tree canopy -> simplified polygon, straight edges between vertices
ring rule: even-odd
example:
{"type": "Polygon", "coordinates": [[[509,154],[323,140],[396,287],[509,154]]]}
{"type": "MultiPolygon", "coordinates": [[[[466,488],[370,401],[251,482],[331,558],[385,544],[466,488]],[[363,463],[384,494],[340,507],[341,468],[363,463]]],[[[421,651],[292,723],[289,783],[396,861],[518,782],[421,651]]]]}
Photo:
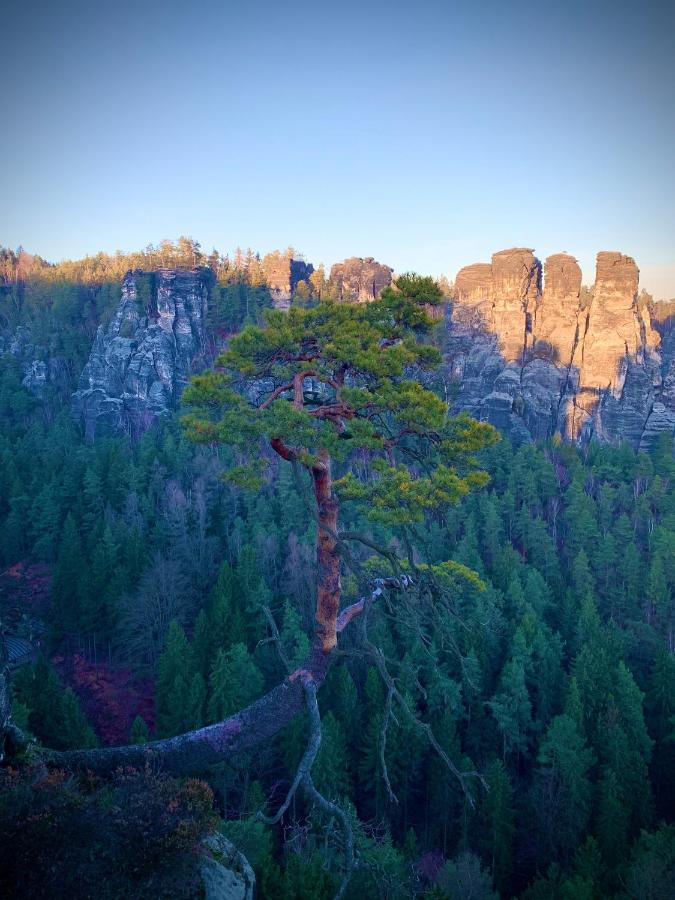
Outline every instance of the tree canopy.
{"type": "MultiPolygon", "coordinates": [[[[367,304],[348,304],[325,300],[310,308],[291,308],[289,312],[268,311],[265,326],[250,326],[234,337],[216,362],[216,370],[195,377],[183,398],[190,410],[183,420],[190,438],[201,443],[233,445],[242,461],[228,473],[228,478],[250,488],[258,486],[270,461],[264,447],[311,476],[316,507],[319,582],[316,611],[317,639],[324,654],[336,647],[340,596],[340,556],[349,542],[358,541],[381,551],[396,569],[396,552],[378,547],[365,535],[339,531],[339,503],[357,503],[372,521],[386,524],[399,531],[406,546],[411,549],[410,530],[432,512],[454,503],[488,479],[477,467],[475,452],[496,440],[494,429],[465,417],[449,419],[447,405],[420,381],[441,361],[438,350],[423,339],[435,325],[428,309],[441,303],[442,295],[434,280],[411,274],[402,276],[376,300],[367,304]]],[[[407,562],[414,564],[413,551],[409,549],[407,562]]]]}

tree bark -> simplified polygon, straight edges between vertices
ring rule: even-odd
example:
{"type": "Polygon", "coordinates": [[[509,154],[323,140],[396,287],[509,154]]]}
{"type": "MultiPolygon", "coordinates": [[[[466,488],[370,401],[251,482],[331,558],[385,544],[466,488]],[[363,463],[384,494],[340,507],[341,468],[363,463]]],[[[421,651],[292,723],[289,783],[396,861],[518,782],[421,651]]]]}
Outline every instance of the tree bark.
{"type": "Polygon", "coordinates": [[[319,688],[325,679],[330,659],[320,650],[315,649],[303,668],[289,677],[251,705],[218,723],[174,737],[145,744],[65,752],[41,750],[40,757],[46,764],[71,769],[87,770],[99,774],[109,774],[119,767],[143,768],[148,764],[177,777],[206,771],[210,766],[221,763],[270,739],[295,717],[305,706],[305,683],[309,680],[319,688]]]}
{"type": "Polygon", "coordinates": [[[338,536],[338,502],[332,491],[331,463],[327,451],[320,451],[320,465],[314,467],[312,473],[319,520],[317,532],[317,565],[316,640],[324,654],[329,654],[337,645],[337,619],[341,596],[340,557],[337,550],[338,536]]]}

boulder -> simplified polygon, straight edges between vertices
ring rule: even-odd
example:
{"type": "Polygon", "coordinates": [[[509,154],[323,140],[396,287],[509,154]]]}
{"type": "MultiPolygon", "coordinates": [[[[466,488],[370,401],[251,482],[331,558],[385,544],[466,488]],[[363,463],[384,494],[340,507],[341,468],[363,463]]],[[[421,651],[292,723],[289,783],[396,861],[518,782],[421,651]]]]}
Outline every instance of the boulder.
{"type": "Polygon", "coordinates": [[[254,900],[256,879],[252,868],[242,853],[226,838],[220,833],[208,837],[202,842],[206,852],[200,866],[200,871],[204,888],[205,900],[254,900]]]}

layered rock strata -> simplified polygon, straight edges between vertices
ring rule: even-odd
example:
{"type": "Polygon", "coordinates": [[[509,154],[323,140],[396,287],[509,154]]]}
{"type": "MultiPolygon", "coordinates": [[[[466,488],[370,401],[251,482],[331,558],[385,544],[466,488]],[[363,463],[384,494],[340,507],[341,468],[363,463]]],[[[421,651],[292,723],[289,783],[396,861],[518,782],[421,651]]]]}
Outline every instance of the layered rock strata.
{"type": "Polygon", "coordinates": [[[207,267],[189,270],[161,269],[155,273],[129,272],[123,280],[120,303],[112,321],[107,328],[99,327],[88,361],[82,373],[72,405],[74,415],[83,425],[87,439],[92,440],[96,435],[123,431],[133,435],[140,433],[157,417],[173,409],[191,373],[203,365],[204,335],[208,290],[212,274],[207,267]]]}
{"type": "Polygon", "coordinates": [[[451,314],[448,321],[447,367],[459,390],[455,406],[492,423],[521,440],[547,437],[557,433],[569,439],[584,442],[593,438],[612,443],[625,441],[635,448],[648,449],[661,431],[672,431],[675,426],[675,405],[668,389],[660,351],[660,336],[651,326],[647,309],[639,306],[637,299],[639,269],[631,258],[615,252],[599,252],[594,290],[587,296],[581,286],[581,271],[574,257],[558,253],[545,260],[543,289],[540,264],[529,249],[516,248],[495,254],[490,264],[477,264],[463,268],[457,276],[451,314]]]}
{"type": "Polygon", "coordinates": [[[349,302],[367,302],[378,297],[384,288],[390,285],[392,280],[393,269],[377,262],[371,257],[361,258],[353,257],[331,266],[329,281],[331,291],[337,299],[349,302]]]}

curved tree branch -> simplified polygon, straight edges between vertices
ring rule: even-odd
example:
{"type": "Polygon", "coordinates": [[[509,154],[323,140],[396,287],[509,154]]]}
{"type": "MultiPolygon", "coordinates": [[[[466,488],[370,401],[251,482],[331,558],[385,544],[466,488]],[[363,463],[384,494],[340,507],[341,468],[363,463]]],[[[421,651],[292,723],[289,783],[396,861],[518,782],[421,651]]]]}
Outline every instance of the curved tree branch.
{"type": "Polygon", "coordinates": [[[304,680],[310,677],[317,690],[325,679],[330,658],[315,650],[307,662],[303,679],[290,677],[249,706],[218,723],[174,737],[139,745],[61,752],[44,749],[40,754],[46,764],[69,769],[83,769],[102,774],[110,773],[119,767],[143,768],[148,764],[156,764],[163,770],[174,775],[184,775],[204,771],[271,738],[293,719],[304,706],[304,680]]]}
{"type": "Polygon", "coordinates": [[[296,775],[283,803],[273,817],[266,817],[260,811],[256,817],[268,825],[274,825],[279,822],[287,810],[299,786],[310,773],[319,750],[322,736],[319,712],[316,697],[317,686],[311,678],[303,678],[302,682],[310,716],[310,734],[307,746],[297,770],[296,775]]]}
{"type": "MultiPolygon", "coordinates": [[[[71,751],[40,750],[40,755],[45,764],[56,767],[87,770],[100,774],[110,773],[120,767],[144,768],[147,764],[155,764],[169,774],[184,775],[202,772],[273,737],[301,711],[305,702],[306,684],[312,683],[314,696],[323,683],[335,655],[324,653],[321,646],[316,646],[302,667],[251,705],[218,723],[173,737],[144,744],[71,751]]],[[[404,589],[412,582],[407,575],[400,579],[379,579],[375,582],[371,596],[345,609],[337,618],[339,632],[370,603],[382,595],[384,588],[404,589]]]]}

